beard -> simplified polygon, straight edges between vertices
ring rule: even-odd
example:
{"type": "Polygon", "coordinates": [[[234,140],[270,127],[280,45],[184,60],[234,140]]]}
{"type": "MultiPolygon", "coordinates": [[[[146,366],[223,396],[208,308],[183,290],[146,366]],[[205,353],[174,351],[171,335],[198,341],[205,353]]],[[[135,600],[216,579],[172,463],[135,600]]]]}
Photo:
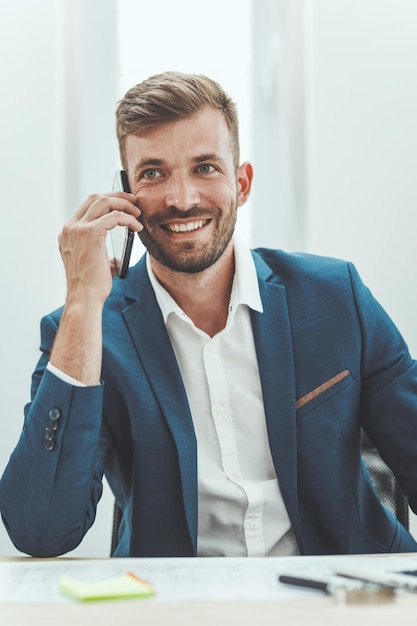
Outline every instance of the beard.
{"type": "Polygon", "coordinates": [[[207,209],[195,208],[188,211],[180,211],[174,207],[153,216],[148,220],[141,218],[144,228],[137,234],[151,256],[161,264],[171,270],[178,272],[195,274],[203,271],[215,263],[221,256],[231,240],[235,228],[237,217],[237,202],[230,206],[230,210],[224,215],[219,209],[207,209]],[[216,224],[214,234],[210,242],[202,244],[196,241],[190,241],[178,242],[175,246],[175,251],[168,248],[165,243],[160,241],[158,235],[160,224],[170,220],[191,218],[200,219],[209,219],[216,224]]]}

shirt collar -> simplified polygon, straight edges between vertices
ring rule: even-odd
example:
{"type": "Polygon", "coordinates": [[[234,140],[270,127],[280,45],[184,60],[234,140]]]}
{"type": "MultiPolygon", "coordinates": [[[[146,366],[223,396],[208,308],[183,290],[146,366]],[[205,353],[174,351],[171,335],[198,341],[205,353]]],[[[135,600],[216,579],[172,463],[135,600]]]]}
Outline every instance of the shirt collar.
{"type": "MultiPolygon", "coordinates": [[[[260,294],[257,274],[255,264],[250,249],[244,241],[235,234],[233,240],[235,260],[235,275],[233,283],[231,298],[231,305],[235,311],[239,304],[247,305],[250,308],[259,312],[263,312],[263,307],[260,294]]],[[[176,302],[166,290],[158,281],[152,269],[149,254],[146,252],[146,265],[149,278],[155,293],[155,295],[163,316],[165,325],[170,314],[175,313],[181,317],[185,315],[176,302]]]]}
{"type": "Polygon", "coordinates": [[[235,235],[233,241],[234,245],[235,263],[235,277],[234,279],[235,305],[245,304],[250,308],[259,312],[263,312],[263,307],[260,293],[257,273],[254,260],[250,249],[246,243],[239,237],[235,235]]]}

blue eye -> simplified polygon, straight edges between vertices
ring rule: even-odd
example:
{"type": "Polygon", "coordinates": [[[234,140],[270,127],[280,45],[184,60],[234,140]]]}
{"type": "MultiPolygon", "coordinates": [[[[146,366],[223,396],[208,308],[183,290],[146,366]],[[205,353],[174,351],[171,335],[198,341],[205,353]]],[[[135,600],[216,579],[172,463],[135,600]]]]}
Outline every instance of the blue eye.
{"type": "Polygon", "coordinates": [[[145,178],[150,179],[154,179],[158,177],[159,175],[159,174],[158,170],[154,169],[148,169],[150,170],[145,171],[143,175],[145,178]]]}
{"type": "Polygon", "coordinates": [[[211,173],[213,170],[214,172],[214,167],[212,165],[208,164],[201,164],[198,169],[202,173],[211,173]]]}

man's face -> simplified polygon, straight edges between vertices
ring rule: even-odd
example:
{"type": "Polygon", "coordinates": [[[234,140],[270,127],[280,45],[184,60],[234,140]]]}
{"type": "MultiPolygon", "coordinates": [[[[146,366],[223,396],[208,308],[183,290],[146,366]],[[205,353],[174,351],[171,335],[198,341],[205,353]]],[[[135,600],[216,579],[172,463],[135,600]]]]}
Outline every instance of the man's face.
{"type": "Polygon", "coordinates": [[[238,206],[243,205],[249,194],[251,170],[249,163],[240,166],[237,173],[234,165],[229,132],[222,113],[208,106],[193,117],[154,128],[140,136],[129,135],[126,140],[126,153],[131,191],[137,196],[142,213],[140,219],[145,227],[139,236],[153,258],[166,267],[179,272],[194,273],[202,271],[217,261],[229,243],[235,227],[238,206]]]}

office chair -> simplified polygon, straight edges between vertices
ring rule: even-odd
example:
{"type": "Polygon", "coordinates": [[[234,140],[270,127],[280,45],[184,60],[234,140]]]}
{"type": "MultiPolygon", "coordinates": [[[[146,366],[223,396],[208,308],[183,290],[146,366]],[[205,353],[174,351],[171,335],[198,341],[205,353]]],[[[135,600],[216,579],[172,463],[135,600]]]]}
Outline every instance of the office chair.
{"type": "MultiPolygon", "coordinates": [[[[409,514],[408,501],[401,489],[393,473],[381,458],[377,450],[367,435],[363,433],[362,447],[361,454],[369,472],[377,493],[382,503],[398,520],[407,530],[409,527],[409,514]]],[[[111,544],[111,555],[113,554],[118,542],[118,532],[122,514],[121,510],[115,501],[114,505],[111,544]]]]}
{"type": "Polygon", "coordinates": [[[113,509],[112,533],[111,538],[111,547],[110,556],[112,556],[118,544],[118,532],[122,517],[122,512],[116,501],[115,501],[113,509]]]}
{"type": "Polygon", "coordinates": [[[362,457],[369,472],[376,491],[382,503],[397,519],[407,530],[409,527],[409,513],[408,500],[401,489],[393,473],[381,458],[378,452],[372,442],[367,435],[363,432],[362,449],[362,457]]]}

